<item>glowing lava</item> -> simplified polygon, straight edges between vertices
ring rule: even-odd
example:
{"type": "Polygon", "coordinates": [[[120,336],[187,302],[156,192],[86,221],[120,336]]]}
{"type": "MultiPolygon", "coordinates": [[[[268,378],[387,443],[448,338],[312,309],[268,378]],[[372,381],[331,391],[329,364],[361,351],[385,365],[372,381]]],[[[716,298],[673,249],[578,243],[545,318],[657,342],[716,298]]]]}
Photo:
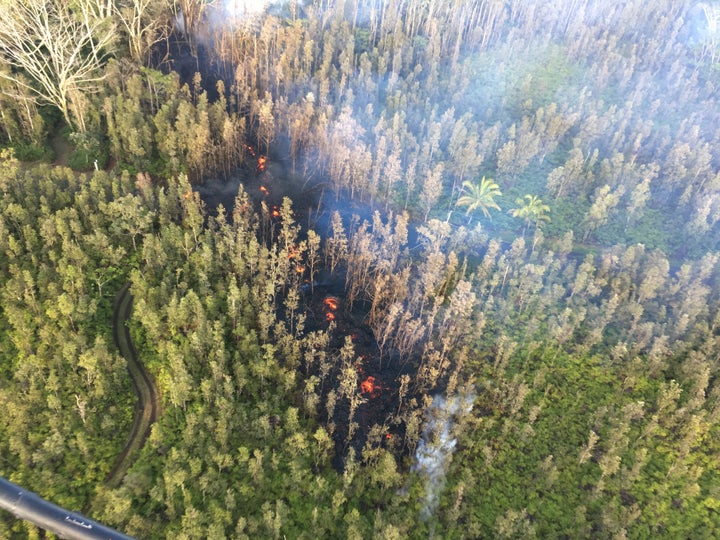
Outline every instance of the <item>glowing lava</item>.
{"type": "Polygon", "coordinates": [[[323,300],[323,304],[325,307],[325,317],[328,322],[334,321],[336,317],[335,316],[334,312],[338,309],[339,303],[338,299],[334,297],[327,297],[323,300]]]}
{"type": "Polygon", "coordinates": [[[297,248],[293,245],[290,245],[288,249],[288,259],[295,259],[299,257],[300,255],[297,248]]]}
{"type": "Polygon", "coordinates": [[[370,376],[360,383],[360,389],[363,394],[369,394],[373,398],[377,397],[381,393],[382,387],[377,382],[375,377],[370,376]]]}
{"type": "Polygon", "coordinates": [[[262,172],[265,170],[266,166],[267,158],[264,156],[260,156],[257,160],[257,170],[258,172],[262,172]]]}

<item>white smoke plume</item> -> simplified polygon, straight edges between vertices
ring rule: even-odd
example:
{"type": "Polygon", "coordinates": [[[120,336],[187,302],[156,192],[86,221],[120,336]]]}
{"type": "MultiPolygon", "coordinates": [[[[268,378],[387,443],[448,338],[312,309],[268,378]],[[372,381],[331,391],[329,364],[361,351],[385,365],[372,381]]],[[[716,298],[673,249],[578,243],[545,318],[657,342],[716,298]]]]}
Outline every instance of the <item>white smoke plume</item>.
{"type": "Polygon", "coordinates": [[[474,394],[466,394],[447,399],[443,396],[435,396],[432,403],[427,412],[428,418],[416,451],[416,461],[412,469],[426,477],[426,495],[421,514],[422,519],[426,519],[433,514],[439,502],[439,497],[445,483],[445,475],[457,442],[453,435],[453,428],[459,416],[470,413],[472,409],[475,396],[474,394]]]}
{"type": "Polygon", "coordinates": [[[240,18],[263,13],[270,4],[277,3],[270,0],[223,0],[222,4],[224,12],[231,17],[240,18]]]}
{"type": "Polygon", "coordinates": [[[219,0],[220,10],[226,18],[226,22],[230,22],[233,20],[244,20],[251,19],[259,15],[263,15],[269,11],[281,9],[287,9],[291,12],[304,8],[307,3],[305,0],[219,0]]]}

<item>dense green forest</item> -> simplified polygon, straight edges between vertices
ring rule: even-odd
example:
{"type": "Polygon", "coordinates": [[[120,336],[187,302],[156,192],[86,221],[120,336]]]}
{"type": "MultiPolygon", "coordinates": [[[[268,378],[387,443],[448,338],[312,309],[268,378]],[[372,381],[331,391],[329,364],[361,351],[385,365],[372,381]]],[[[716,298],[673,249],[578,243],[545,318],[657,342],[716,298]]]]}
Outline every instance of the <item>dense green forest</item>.
{"type": "MultiPolygon", "coordinates": [[[[603,2],[599,0],[297,0],[249,3],[196,0],[18,0],[0,4],[0,410],[0,476],[138,538],[716,538],[720,533],[720,156],[720,4],[682,0],[603,2]],[[108,478],[131,432],[137,399],[112,329],[115,296],[129,283],[134,302],[129,327],[134,348],[161,395],[161,415],[120,482],[108,478]]],[[[44,537],[33,525],[1,515],[0,538],[44,537]]]]}

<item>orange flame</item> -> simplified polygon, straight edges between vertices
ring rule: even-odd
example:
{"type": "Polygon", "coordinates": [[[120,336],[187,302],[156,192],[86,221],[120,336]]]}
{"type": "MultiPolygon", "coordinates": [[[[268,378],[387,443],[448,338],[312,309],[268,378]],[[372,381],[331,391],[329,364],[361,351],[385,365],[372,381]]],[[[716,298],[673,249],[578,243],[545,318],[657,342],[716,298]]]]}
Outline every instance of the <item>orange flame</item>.
{"type": "Polygon", "coordinates": [[[256,153],[253,147],[248,145],[246,145],[246,149],[247,149],[249,154],[253,157],[255,157],[256,153]]]}
{"type": "Polygon", "coordinates": [[[266,167],[267,158],[264,156],[260,156],[257,160],[257,170],[260,172],[264,171],[266,167]]]}
{"type": "Polygon", "coordinates": [[[268,189],[264,186],[261,185],[259,189],[266,197],[267,195],[268,197],[269,193],[268,189]]]}
{"type": "Polygon", "coordinates": [[[393,437],[394,436],[390,433],[386,433],[385,437],[387,440],[391,440],[393,437]]]}
{"type": "Polygon", "coordinates": [[[297,265],[295,269],[298,274],[300,274],[304,273],[305,269],[306,268],[302,265],[297,265]]]}
{"type": "Polygon", "coordinates": [[[278,218],[280,215],[279,209],[278,209],[277,205],[274,205],[272,208],[271,214],[273,218],[278,218]]]}
{"type": "Polygon", "coordinates": [[[333,312],[337,310],[339,306],[339,302],[337,298],[333,297],[327,297],[323,300],[323,304],[326,310],[325,315],[327,321],[332,321],[336,318],[333,312]]]}
{"type": "Polygon", "coordinates": [[[376,381],[375,377],[370,376],[360,383],[361,392],[371,394],[371,397],[376,397],[380,393],[382,389],[380,385],[376,381]]]}

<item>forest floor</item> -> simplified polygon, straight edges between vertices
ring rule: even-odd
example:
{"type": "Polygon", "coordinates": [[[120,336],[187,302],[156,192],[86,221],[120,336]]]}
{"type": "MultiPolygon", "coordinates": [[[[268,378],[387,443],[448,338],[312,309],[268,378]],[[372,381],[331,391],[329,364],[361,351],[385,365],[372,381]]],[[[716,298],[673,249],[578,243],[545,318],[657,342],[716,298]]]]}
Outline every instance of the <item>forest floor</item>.
{"type": "Polygon", "coordinates": [[[63,135],[61,130],[55,130],[55,131],[50,140],[50,147],[52,148],[54,155],[54,159],[53,164],[57,166],[61,166],[65,167],[68,166],[68,158],[72,152],[72,148],[67,138],[63,135]]]}
{"type": "Polygon", "coordinates": [[[138,397],[134,415],[133,426],[124,449],[118,456],[113,467],[107,476],[106,483],[111,486],[117,486],[124,476],[132,461],[132,456],[144,446],[145,441],[149,435],[152,424],[158,419],[160,411],[160,402],[157,388],[142,364],[138,360],[135,349],[132,343],[129,330],[126,323],[131,313],[133,299],[127,283],[117,294],[112,321],[114,341],[122,355],[126,360],[134,389],[138,397]]]}

